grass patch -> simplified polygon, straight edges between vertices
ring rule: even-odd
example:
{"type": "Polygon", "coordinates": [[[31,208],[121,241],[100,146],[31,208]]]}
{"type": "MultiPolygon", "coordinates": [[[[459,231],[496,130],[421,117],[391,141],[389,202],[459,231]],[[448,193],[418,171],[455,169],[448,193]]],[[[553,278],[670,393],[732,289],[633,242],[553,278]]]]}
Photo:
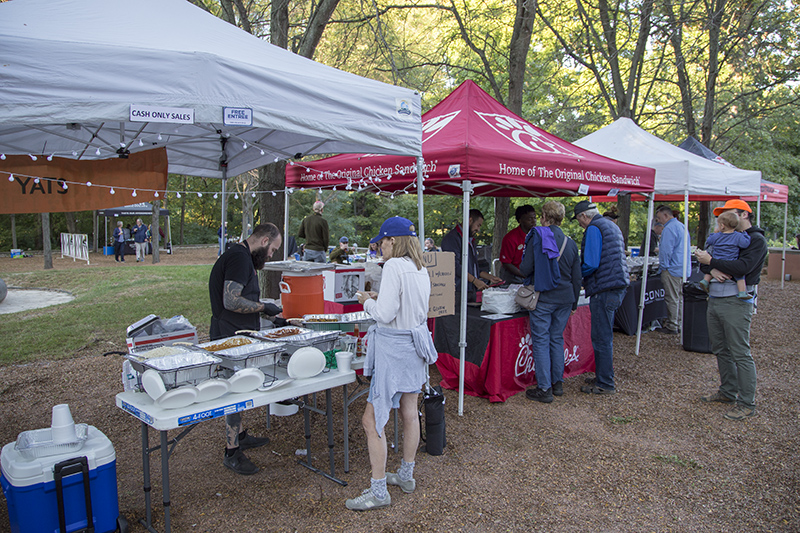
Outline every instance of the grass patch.
{"type": "Polygon", "coordinates": [[[636,417],[628,416],[611,416],[609,417],[611,424],[622,425],[632,423],[637,421],[636,417]]]}
{"type": "Polygon", "coordinates": [[[83,350],[96,350],[98,354],[114,350],[125,350],[125,330],[129,325],[150,314],[168,318],[175,315],[183,315],[200,331],[207,332],[211,314],[208,292],[208,281],[211,265],[196,266],[149,266],[132,274],[110,267],[87,270],[73,270],[23,273],[10,275],[5,278],[9,285],[36,288],[69,290],[76,298],[67,304],[0,316],[0,361],[2,365],[28,362],[40,359],[59,359],[73,356],[83,350]]]}
{"type": "Polygon", "coordinates": [[[657,461],[668,464],[673,464],[687,468],[696,469],[703,468],[698,462],[691,458],[685,459],[681,458],[676,455],[654,455],[653,458],[657,461]]]}

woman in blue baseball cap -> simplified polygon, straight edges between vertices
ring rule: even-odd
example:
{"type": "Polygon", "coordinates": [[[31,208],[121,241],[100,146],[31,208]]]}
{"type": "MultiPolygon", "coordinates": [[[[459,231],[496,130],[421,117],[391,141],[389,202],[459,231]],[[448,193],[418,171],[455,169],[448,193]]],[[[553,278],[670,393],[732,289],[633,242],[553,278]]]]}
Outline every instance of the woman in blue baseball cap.
{"type": "Polygon", "coordinates": [[[358,497],[346,500],[346,508],[353,510],[370,510],[388,506],[392,503],[386,485],[399,486],[404,493],[411,493],[416,489],[413,473],[420,434],[417,406],[419,393],[426,379],[426,365],[435,363],[437,356],[427,324],[428,304],[431,290],[428,272],[423,263],[421,246],[412,221],[401,217],[391,217],[383,223],[377,236],[369,242],[378,243],[385,261],[379,294],[358,292],[358,300],[376,322],[367,332],[367,357],[364,367],[364,375],[372,376],[367,404],[362,421],[366,433],[371,467],[371,486],[358,497]],[[386,472],[387,449],[384,428],[392,408],[399,408],[403,421],[403,455],[400,468],[396,473],[386,472]]]}

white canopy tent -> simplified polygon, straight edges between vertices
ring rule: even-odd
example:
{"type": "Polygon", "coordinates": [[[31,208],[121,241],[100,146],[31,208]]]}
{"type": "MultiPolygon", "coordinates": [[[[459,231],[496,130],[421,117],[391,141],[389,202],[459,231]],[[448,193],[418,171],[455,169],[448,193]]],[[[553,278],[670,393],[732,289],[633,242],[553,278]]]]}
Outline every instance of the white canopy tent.
{"type": "MultiPolygon", "coordinates": [[[[653,198],[659,195],[682,195],[684,200],[684,223],[688,243],[688,203],[690,199],[702,200],[707,196],[756,196],[760,193],[761,172],[745,170],[717,163],[673,145],[641,129],[630,118],[620,118],[613,123],[576,141],[575,145],[601,155],[629,163],[650,167],[656,169],[654,191],[649,197],[645,250],[650,248],[650,228],[653,216],[653,198]]],[[[640,298],[636,348],[635,353],[639,353],[647,276],[643,275],[640,298]]],[[[687,247],[686,263],[690,260],[687,247]]]]}
{"type": "Polygon", "coordinates": [[[3,89],[0,93],[0,154],[45,155],[85,160],[112,158],[165,145],[172,173],[225,179],[270,163],[300,155],[326,153],[367,152],[417,156],[421,154],[420,97],[414,91],[360,77],[311,61],[265,42],[183,0],[138,0],[134,5],[124,0],[17,0],[0,4],[0,60],[3,89]]]}

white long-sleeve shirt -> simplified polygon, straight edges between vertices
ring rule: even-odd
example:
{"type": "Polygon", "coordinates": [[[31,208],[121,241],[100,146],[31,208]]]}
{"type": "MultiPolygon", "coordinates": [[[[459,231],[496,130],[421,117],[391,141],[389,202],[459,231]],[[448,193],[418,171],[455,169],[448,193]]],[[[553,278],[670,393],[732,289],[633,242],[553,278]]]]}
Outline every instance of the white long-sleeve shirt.
{"type": "Polygon", "coordinates": [[[376,321],[378,326],[396,329],[410,330],[426,322],[431,289],[429,275],[426,267],[418,270],[412,260],[408,258],[391,258],[384,265],[381,280],[380,291],[377,300],[369,299],[364,304],[364,308],[376,321]]]}

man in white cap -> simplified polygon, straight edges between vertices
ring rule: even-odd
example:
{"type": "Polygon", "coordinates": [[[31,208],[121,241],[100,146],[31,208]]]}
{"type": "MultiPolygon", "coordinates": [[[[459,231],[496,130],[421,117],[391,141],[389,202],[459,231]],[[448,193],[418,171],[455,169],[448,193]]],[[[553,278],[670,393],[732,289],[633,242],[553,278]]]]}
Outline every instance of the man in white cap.
{"type": "Polygon", "coordinates": [[[616,392],[613,367],[613,326],[615,313],[621,304],[630,283],[630,277],[626,259],[624,239],[618,226],[608,218],[601,216],[595,204],[584,200],[575,205],[573,220],[577,220],[581,227],[585,229],[581,247],[581,267],[586,297],[590,297],[591,325],[591,336],[595,360],[595,378],[588,385],[580,387],[582,392],[590,394],[612,394],[616,392]]]}
{"type": "MultiPolygon", "coordinates": [[[[754,299],[743,300],[737,297],[738,291],[735,284],[713,283],[710,285],[707,315],[708,333],[712,351],[716,356],[720,375],[720,386],[716,392],[702,397],[701,401],[730,404],[732,408],[723,415],[726,419],[738,421],[755,415],[756,369],[750,349],[750,329],[754,299]]],[[[728,200],[724,206],[714,209],[715,217],[727,211],[735,211],[739,217],[739,231],[745,231],[751,238],[750,246],[740,251],[738,260],[715,259],[707,251],[697,250],[695,254],[701,264],[701,270],[712,275],[719,282],[736,277],[744,277],[748,293],[754,295],[756,286],[760,280],[760,274],[768,252],[764,231],[751,223],[752,209],[743,199],[728,200]]]]}

